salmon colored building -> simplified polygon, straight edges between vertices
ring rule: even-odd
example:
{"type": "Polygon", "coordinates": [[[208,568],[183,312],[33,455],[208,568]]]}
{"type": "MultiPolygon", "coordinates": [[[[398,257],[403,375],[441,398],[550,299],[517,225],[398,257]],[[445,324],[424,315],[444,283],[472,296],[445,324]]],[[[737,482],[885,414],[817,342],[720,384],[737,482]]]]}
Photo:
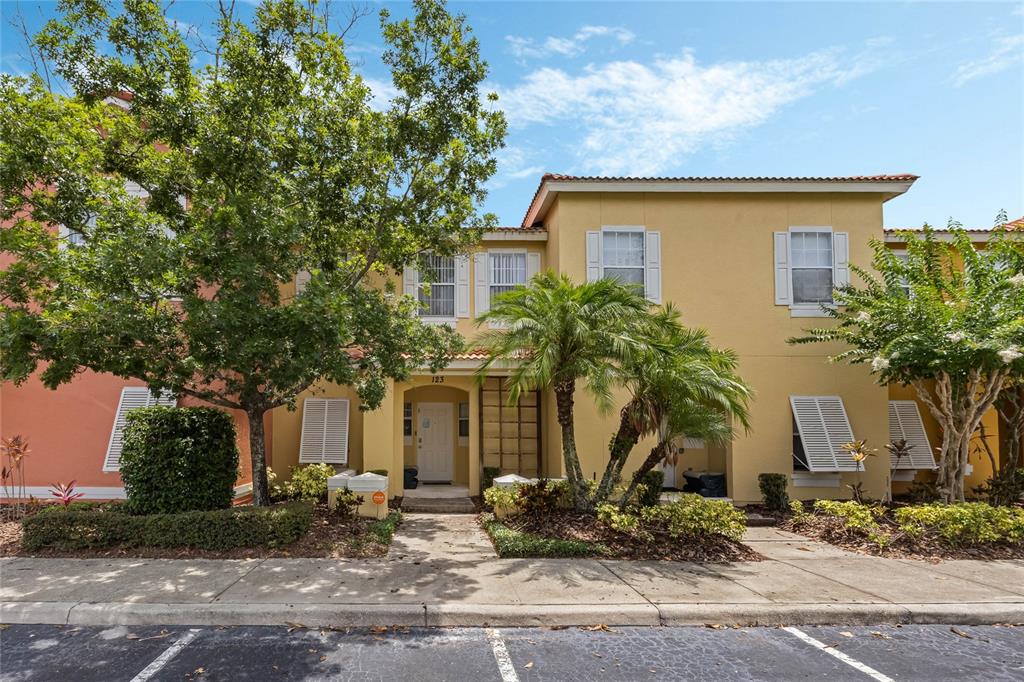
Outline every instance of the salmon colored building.
{"type": "MultiPolygon", "coordinates": [[[[890,483],[932,476],[932,449],[941,442],[936,423],[905,388],[878,386],[865,367],[828,363],[838,348],[825,345],[793,346],[785,340],[824,322],[821,304],[830,304],[832,287],[850,281],[850,263],[870,264],[872,237],[899,249],[898,236],[883,229],[885,204],[910,190],[917,176],[705,178],[608,178],[544,175],[520,226],[489,230],[471,252],[456,257],[431,257],[432,284],[425,288],[415,267],[393,275],[396,286],[421,301],[424,321],[453,326],[473,349],[475,318],[488,309],[492,298],[547,268],[582,282],[609,276],[638,284],[652,303],[675,303],[687,325],[707,328],[714,344],[737,351],[740,374],[754,387],[750,430],[722,447],[686,437],[677,465],[665,468],[667,487],[713,484],[713,491],[741,503],[759,500],[758,473],[786,473],[793,498],[849,497],[847,485],[860,479],[868,496],[881,497],[890,483]],[[860,438],[877,448],[895,437],[919,443],[915,458],[895,473],[887,460],[874,458],[863,473],[839,445],[860,438]]],[[[354,390],[324,382],[298,396],[294,412],[280,407],[266,417],[268,462],[280,476],[306,463],[325,462],[343,471],[388,470],[390,496],[404,496],[403,471],[414,466],[421,485],[416,495],[479,494],[485,473],[556,477],[564,474],[553,396],[539,390],[510,405],[503,383],[508,369],[496,368],[481,382],[475,376],[483,354],[470,350],[435,375],[425,369],[393,385],[378,409],[362,413],[354,390]]],[[[86,373],[53,392],[34,377],[22,385],[0,384],[0,436],[25,435],[33,451],[26,463],[30,494],[45,498],[52,483],[74,480],[89,499],[123,496],[116,460],[124,414],[134,406],[176,399],[150,395],[144,387],[115,377],[86,373]]],[[[576,431],[583,472],[599,477],[617,421],[615,412],[602,414],[582,390],[577,397],[576,431]]],[[[623,474],[637,468],[653,443],[638,443],[623,474]]],[[[300,296],[311,275],[300,272],[284,293],[300,296]]],[[[248,465],[245,419],[237,418],[243,467],[248,465]]],[[[989,473],[984,462],[973,460],[972,486],[989,473]]],[[[244,496],[252,480],[244,467],[236,491],[244,496]]],[[[993,415],[985,424],[997,443],[999,424],[993,415]]]]}

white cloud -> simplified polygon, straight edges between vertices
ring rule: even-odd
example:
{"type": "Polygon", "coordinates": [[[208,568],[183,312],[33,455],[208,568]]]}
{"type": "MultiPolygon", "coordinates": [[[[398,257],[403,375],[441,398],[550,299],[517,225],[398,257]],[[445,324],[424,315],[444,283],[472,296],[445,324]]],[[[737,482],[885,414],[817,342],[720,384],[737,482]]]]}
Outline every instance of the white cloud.
{"type": "Polygon", "coordinates": [[[510,181],[533,177],[539,177],[544,171],[542,166],[533,163],[534,158],[532,153],[520,147],[510,146],[504,148],[497,153],[498,171],[490,183],[492,188],[496,189],[506,186],[510,181]]]}
{"type": "Polygon", "coordinates": [[[371,91],[371,97],[370,106],[377,111],[383,111],[387,109],[392,99],[398,95],[398,91],[392,82],[363,76],[363,82],[371,91]]]}
{"type": "Polygon", "coordinates": [[[520,128],[536,124],[571,125],[582,132],[582,141],[577,146],[577,167],[589,173],[642,175],[655,174],[679,165],[679,159],[706,144],[723,145],[741,132],[764,122],[781,108],[826,86],[838,86],[875,68],[876,56],[866,59],[863,54],[842,60],[842,50],[830,49],[797,58],[755,62],[729,62],[701,65],[690,50],[675,58],[659,58],[649,64],[629,60],[590,65],[574,76],[561,69],[546,67],[535,70],[512,88],[499,88],[499,106],[505,110],[511,125],[520,128]]]}
{"type": "Polygon", "coordinates": [[[997,38],[989,54],[983,58],[966,62],[960,65],[951,76],[955,86],[959,87],[974,79],[994,74],[1020,63],[1024,58],[1024,33],[1012,36],[1004,36],[997,38]]]}
{"type": "Polygon", "coordinates": [[[506,40],[513,55],[520,59],[548,57],[555,54],[568,57],[577,56],[585,51],[585,43],[595,38],[609,38],[621,45],[627,45],[635,39],[635,34],[627,29],[620,27],[596,26],[589,25],[582,27],[570,37],[549,36],[539,43],[532,38],[508,35],[506,40]]]}

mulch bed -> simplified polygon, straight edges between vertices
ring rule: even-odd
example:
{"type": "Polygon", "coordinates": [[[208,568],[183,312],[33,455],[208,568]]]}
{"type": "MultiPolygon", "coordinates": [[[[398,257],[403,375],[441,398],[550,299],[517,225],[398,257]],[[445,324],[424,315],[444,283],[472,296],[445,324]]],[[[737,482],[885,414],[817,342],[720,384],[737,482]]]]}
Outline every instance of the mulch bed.
{"type": "Polygon", "coordinates": [[[761,561],[763,557],[744,544],[719,536],[710,536],[702,539],[698,542],[673,538],[664,531],[648,528],[654,537],[652,541],[629,534],[613,530],[599,523],[594,516],[567,510],[561,510],[553,513],[542,515],[522,514],[500,520],[509,528],[551,539],[581,541],[602,546],[606,550],[599,555],[605,558],[702,562],[761,561]]]}
{"type": "Polygon", "coordinates": [[[385,556],[388,549],[371,530],[372,519],[357,518],[345,519],[329,511],[325,503],[315,507],[310,529],[303,538],[289,545],[277,548],[263,547],[239,548],[228,550],[208,550],[185,548],[112,547],[76,550],[40,550],[33,552],[24,551],[21,546],[22,529],[19,521],[0,520],[0,556],[90,558],[246,559],[253,558],[368,558],[385,556]]]}
{"type": "Polygon", "coordinates": [[[952,546],[939,537],[929,537],[913,538],[901,533],[896,524],[884,518],[879,522],[882,528],[892,534],[894,540],[883,548],[860,533],[846,529],[840,519],[828,516],[810,515],[796,522],[792,516],[784,518],[777,526],[780,530],[789,531],[851,551],[890,558],[925,560],[932,561],[965,559],[986,560],[1009,559],[1024,559],[1024,544],[992,544],[972,546],[952,546]]]}

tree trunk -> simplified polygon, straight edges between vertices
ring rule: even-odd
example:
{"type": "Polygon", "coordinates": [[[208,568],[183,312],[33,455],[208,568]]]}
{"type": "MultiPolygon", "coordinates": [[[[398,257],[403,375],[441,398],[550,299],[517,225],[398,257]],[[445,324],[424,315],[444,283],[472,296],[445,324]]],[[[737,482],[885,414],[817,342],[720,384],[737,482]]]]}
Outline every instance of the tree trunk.
{"type": "Polygon", "coordinates": [[[1018,383],[1001,392],[997,405],[999,413],[1007,427],[1007,431],[1005,443],[1006,447],[999,465],[1000,474],[1012,475],[1013,471],[1022,465],[1021,450],[1024,445],[1024,384],[1018,383]]]}
{"type": "Polygon", "coordinates": [[[269,487],[266,466],[266,451],[264,421],[265,409],[254,407],[246,410],[248,420],[250,455],[252,472],[253,506],[270,506],[269,487]]]}
{"type": "Polygon", "coordinates": [[[610,458],[595,495],[595,504],[599,504],[609,499],[621,475],[622,470],[630,453],[638,441],[640,435],[629,415],[629,404],[621,412],[618,430],[612,441],[610,449],[610,458]]]}
{"type": "Polygon", "coordinates": [[[555,386],[555,392],[557,411],[557,416],[561,429],[563,458],[565,466],[568,483],[573,492],[575,506],[578,511],[589,511],[592,507],[582,473],[575,442],[573,409],[575,385],[575,381],[565,381],[555,386]]]}
{"type": "Polygon", "coordinates": [[[666,441],[660,441],[650,452],[648,456],[634,474],[629,485],[624,494],[619,502],[620,509],[624,509],[635,493],[637,488],[646,474],[665,458],[669,451],[670,443],[666,441]]]}
{"type": "Polygon", "coordinates": [[[985,375],[978,369],[973,369],[963,378],[955,378],[942,371],[935,378],[935,396],[929,391],[923,380],[914,380],[912,384],[918,396],[927,406],[942,428],[943,440],[939,456],[937,485],[946,503],[961,502],[965,500],[964,479],[968,458],[971,437],[978,428],[982,418],[995,402],[1007,374],[1005,370],[985,375]]]}

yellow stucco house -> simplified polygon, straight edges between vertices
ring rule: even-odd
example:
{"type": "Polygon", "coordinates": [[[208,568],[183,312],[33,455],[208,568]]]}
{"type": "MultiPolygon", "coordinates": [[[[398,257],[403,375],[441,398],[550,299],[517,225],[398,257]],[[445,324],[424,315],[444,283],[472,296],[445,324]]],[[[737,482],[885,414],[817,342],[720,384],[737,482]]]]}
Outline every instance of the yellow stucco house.
{"type": "MultiPolygon", "coordinates": [[[[891,475],[887,459],[874,457],[862,474],[838,446],[857,437],[880,449],[892,436],[940,443],[930,418],[903,389],[878,386],[865,368],[829,364],[826,357],[837,348],[789,345],[785,340],[822,321],[820,305],[831,300],[831,286],[850,280],[849,263],[870,264],[870,238],[884,239],[883,204],[911,189],[916,175],[813,178],[628,178],[580,177],[545,174],[520,226],[488,231],[473,253],[434,261],[435,282],[424,292],[415,268],[404,271],[400,287],[423,300],[425,320],[454,326],[472,344],[475,317],[486,310],[492,297],[548,268],[582,281],[608,276],[642,284],[652,303],[675,302],[687,325],[707,328],[714,344],[734,349],[740,357],[740,373],[757,391],[751,408],[752,432],[738,435],[727,447],[709,447],[697,439],[687,439],[677,465],[666,470],[666,486],[682,487],[686,472],[722,472],[727,496],[739,503],[759,500],[757,474],[777,471],[790,476],[790,494],[800,498],[849,496],[845,484],[861,479],[868,494],[881,497],[891,475]]],[[[472,495],[480,493],[483,466],[526,476],[558,477],[563,471],[553,397],[543,393],[528,394],[516,405],[507,404],[500,370],[479,384],[473,376],[482,356],[470,350],[437,375],[425,371],[395,385],[378,410],[362,413],[353,390],[322,383],[298,398],[296,411],[274,410],[272,417],[272,459],[277,472],[304,462],[327,462],[357,471],[387,469],[391,496],[403,496],[402,468],[415,464],[420,482],[452,484],[472,495]]],[[[617,416],[602,413],[581,393],[577,401],[576,432],[584,474],[600,477],[617,416]]],[[[898,479],[908,479],[932,465],[925,452],[898,479]]],[[[627,476],[645,456],[652,444],[641,441],[626,466],[627,476]]]]}

